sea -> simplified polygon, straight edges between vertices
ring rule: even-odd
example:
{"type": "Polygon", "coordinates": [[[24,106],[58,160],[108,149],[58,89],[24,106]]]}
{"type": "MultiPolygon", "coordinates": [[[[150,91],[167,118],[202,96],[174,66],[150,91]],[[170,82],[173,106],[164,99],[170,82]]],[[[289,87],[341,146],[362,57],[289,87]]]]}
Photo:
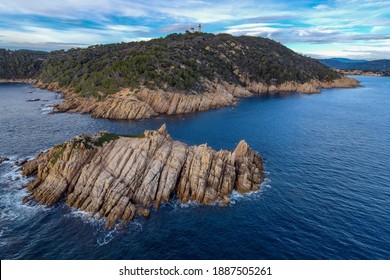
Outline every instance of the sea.
{"type": "Polygon", "coordinates": [[[0,259],[9,259],[208,259],[390,259],[390,77],[354,77],[360,80],[362,86],[354,89],[327,89],[318,94],[285,93],[241,99],[237,105],[201,113],[171,116],[161,116],[150,120],[132,121],[119,121],[103,119],[94,119],[87,115],[64,113],[51,115],[52,105],[63,101],[58,93],[37,89],[28,84],[0,84],[0,155],[10,159],[0,164],[0,259]],[[267,178],[260,191],[244,195],[232,194],[232,203],[226,207],[215,205],[205,206],[194,203],[182,204],[175,199],[165,204],[148,218],[137,218],[126,226],[109,230],[104,228],[104,222],[66,205],[64,201],[50,207],[21,201],[28,193],[23,187],[29,179],[21,177],[17,162],[35,157],[38,153],[83,133],[95,133],[103,130],[123,134],[140,133],[147,129],[156,129],[165,123],[172,138],[194,145],[205,143],[217,150],[234,148],[242,138],[264,158],[267,178]]]}

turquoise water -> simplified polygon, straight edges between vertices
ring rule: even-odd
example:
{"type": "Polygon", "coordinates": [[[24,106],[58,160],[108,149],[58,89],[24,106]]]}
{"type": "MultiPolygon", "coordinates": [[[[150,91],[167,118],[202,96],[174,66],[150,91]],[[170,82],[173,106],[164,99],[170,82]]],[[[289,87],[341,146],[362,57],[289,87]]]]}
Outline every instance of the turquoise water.
{"type": "Polygon", "coordinates": [[[70,114],[47,114],[50,109],[49,105],[61,101],[55,93],[34,89],[25,84],[12,84],[0,85],[0,156],[9,156],[11,161],[0,164],[0,259],[390,259],[390,77],[358,77],[363,86],[355,89],[330,89],[316,95],[292,94],[242,99],[237,106],[196,114],[165,117],[141,121],[125,121],[95,120],[86,115],[70,114]],[[67,140],[80,133],[108,130],[115,133],[138,133],[146,129],[157,129],[162,123],[166,123],[172,137],[190,144],[207,143],[215,149],[233,149],[242,138],[264,157],[268,179],[261,191],[245,196],[234,195],[232,204],[227,207],[191,205],[183,205],[175,201],[165,205],[157,212],[152,212],[149,219],[137,219],[122,230],[105,230],[102,221],[88,218],[84,213],[71,209],[62,203],[49,207],[22,204],[21,198],[26,194],[13,161],[35,156],[40,151],[67,140]],[[25,102],[35,98],[42,99],[36,102],[25,102]]]}

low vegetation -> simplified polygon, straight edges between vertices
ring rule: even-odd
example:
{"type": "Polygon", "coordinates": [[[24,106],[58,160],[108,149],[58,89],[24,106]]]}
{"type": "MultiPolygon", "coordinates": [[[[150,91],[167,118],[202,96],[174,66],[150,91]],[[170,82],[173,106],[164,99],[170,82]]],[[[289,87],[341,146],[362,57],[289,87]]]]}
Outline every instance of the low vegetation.
{"type": "Polygon", "coordinates": [[[57,150],[51,158],[52,159],[50,161],[52,165],[56,165],[55,164],[58,160],[59,159],[62,157],[63,153],[65,150],[66,146],[64,144],[58,145],[53,148],[57,150]]]}
{"type": "Polygon", "coordinates": [[[146,136],[142,133],[143,134],[115,134],[107,132],[102,132],[97,138],[93,135],[83,134],[79,136],[76,137],[73,141],[76,145],[83,144],[87,149],[91,149],[95,147],[99,147],[103,146],[103,144],[121,138],[119,137],[138,138],[143,138],[146,136]]]}

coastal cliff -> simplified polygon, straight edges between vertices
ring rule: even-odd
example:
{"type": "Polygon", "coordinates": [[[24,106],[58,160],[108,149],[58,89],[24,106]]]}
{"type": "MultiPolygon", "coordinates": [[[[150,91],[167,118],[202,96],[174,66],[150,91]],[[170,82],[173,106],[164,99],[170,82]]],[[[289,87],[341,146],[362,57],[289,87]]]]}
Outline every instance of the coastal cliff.
{"type": "Polygon", "coordinates": [[[114,227],[117,221],[127,222],[133,219],[135,215],[148,216],[152,205],[157,210],[160,203],[166,202],[176,196],[182,202],[195,201],[202,204],[211,204],[219,202],[223,205],[229,203],[229,196],[234,190],[243,193],[258,190],[264,177],[261,157],[256,153],[242,140],[232,152],[224,150],[216,151],[206,145],[192,146],[172,140],[164,124],[160,129],[153,131],[145,131],[142,135],[120,136],[104,132],[96,135],[82,135],[40,154],[23,167],[23,176],[35,175],[37,177],[28,182],[27,188],[30,193],[26,200],[32,199],[42,204],[53,205],[65,197],[67,205],[100,217],[106,217],[106,227],[114,227]]]}
{"type": "Polygon", "coordinates": [[[93,97],[83,98],[72,92],[66,89],[59,89],[56,84],[47,86],[40,84],[40,87],[58,91],[64,93],[65,101],[55,106],[56,112],[67,112],[89,114],[95,118],[124,119],[132,120],[135,119],[145,119],[158,116],[160,114],[172,115],[206,111],[236,104],[239,98],[255,95],[279,93],[280,92],[300,92],[310,94],[319,93],[322,88],[351,88],[359,86],[358,80],[342,77],[335,80],[327,82],[322,82],[314,80],[301,84],[294,82],[287,82],[280,85],[268,85],[260,83],[253,83],[245,87],[223,83],[210,86],[208,92],[200,94],[183,94],[179,92],[169,92],[162,90],[153,90],[146,88],[139,90],[124,89],[102,100],[93,97]]]}

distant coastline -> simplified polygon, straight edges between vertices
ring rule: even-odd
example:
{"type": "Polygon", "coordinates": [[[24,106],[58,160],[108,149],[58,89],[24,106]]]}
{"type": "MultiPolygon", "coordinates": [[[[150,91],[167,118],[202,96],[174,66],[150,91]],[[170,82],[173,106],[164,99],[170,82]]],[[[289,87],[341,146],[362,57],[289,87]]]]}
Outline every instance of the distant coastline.
{"type": "Polygon", "coordinates": [[[348,75],[367,76],[390,76],[390,71],[378,71],[360,70],[351,70],[337,69],[335,68],[334,70],[344,75],[348,75]]]}
{"type": "Polygon", "coordinates": [[[320,62],[334,70],[339,73],[345,75],[371,76],[390,76],[390,59],[371,60],[373,61],[363,60],[357,60],[345,58],[331,58],[329,59],[319,59],[320,62]]]}

